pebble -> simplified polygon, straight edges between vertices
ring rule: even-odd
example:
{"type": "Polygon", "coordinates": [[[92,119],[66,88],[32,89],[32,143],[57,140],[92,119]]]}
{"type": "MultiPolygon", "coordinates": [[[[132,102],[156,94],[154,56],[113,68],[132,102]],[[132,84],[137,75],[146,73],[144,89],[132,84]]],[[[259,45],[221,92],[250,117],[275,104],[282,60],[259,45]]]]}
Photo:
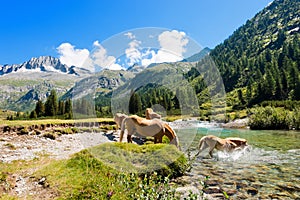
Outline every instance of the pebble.
{"type": "Polygon", "coordinates": [[[220,187],[216,186],[209,186],[208,188],[204,188],[203,191],[208,194],[222,193],[222,189],[221,191],[220,187]]]}
{"type": "Polygon", "coordinates": [[[247,192],[247,193],[252,195],[253,196],[257,194],[258,192],[259,191],[255,188],[253,187],[249,187],[245,189],[247,192]]]}
{"type": "Polygon", "coordinates": [[[185,187],[180,187],[176,188],[176,194],[177,192],[180,196],[180,199],[187,199],[191,193],[196,195],[200,196],[200,192],[196,187],[192,186],[183,186],[185,187]]]}

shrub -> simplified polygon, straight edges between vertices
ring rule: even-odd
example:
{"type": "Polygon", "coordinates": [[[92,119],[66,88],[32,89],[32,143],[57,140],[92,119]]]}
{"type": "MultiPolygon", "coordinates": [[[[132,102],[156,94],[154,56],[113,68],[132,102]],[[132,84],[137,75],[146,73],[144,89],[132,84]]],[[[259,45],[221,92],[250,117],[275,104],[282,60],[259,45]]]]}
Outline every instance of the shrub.
{"type": "Polygon", "coordinates": [[[262,107],[256,108],[250,118],[249,125],[251,129],[274,129],[272,130],[281,129],[286,129],[286,130],[290,128],[292,124],[291,123],[291,116],[294,116],[286,110],[282,108],[276,108],[268,106],[266,107],[262,107]]]}

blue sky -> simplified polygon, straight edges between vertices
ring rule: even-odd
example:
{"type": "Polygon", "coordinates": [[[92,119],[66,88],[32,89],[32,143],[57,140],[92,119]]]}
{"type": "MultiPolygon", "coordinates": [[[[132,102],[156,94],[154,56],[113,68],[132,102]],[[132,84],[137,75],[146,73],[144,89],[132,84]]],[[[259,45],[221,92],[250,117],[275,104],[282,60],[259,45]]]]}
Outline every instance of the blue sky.
{"type": "Polygon", "coordinates": [[[0,36],[0,64],[18,64],[28,60],[32,57],[48,55],[59,57],[61,54],[58,49],[63,44],[70,44],[75,49],[91,51],[98,45],[112,36],[131,29],[146,27],[160,27],[178,31],[178,33],[183,32],[197,42],[203,47],[208,47],[212,48],[226,39],[239,27],[270,3],[271,0],[190,0],[183,1],[171,0],[153,0],[149,1],[127,0],[112,1],[106,0],[102,1],[98,0],[66,0],[20,1],[12,0],[10,1],[1,1],[0,36]]]}

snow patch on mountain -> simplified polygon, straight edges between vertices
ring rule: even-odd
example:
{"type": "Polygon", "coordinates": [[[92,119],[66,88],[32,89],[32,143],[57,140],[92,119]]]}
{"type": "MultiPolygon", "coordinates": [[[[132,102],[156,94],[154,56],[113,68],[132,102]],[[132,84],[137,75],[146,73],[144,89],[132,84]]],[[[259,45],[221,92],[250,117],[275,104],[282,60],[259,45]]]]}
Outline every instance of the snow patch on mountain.
{"type": "Polygon", "coordinates": [[[0,76],[6,75],[12,73],[36,72],[50,72],[66,74],[71,74],[77,76],[79,76],[90,73],[88,70],[82,69],[75,66],[70,66],[70,67],[66,65],[61,63],[61,61],[57,58],[49,56],[41,56],[37,58],[32,58],[28,61],[21,64],[6,65],[0,66],[0,76]]]}

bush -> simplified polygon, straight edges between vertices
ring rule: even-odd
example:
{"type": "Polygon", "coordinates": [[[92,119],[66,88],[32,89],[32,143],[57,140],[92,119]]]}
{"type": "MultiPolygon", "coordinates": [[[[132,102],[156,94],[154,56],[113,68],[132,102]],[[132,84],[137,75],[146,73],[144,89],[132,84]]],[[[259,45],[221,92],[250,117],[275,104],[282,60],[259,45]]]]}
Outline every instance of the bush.
{"type": "Polygon", "coordinates": [[[268,106],[266,107],[262,107],[256,108],[250,118],[249,125],[251,129],[278,130],[286,130],[290,129],[294,125],[291,119],[298,115],[294,112],[291,113],[283,108],[276,108],[268,106]]]}

